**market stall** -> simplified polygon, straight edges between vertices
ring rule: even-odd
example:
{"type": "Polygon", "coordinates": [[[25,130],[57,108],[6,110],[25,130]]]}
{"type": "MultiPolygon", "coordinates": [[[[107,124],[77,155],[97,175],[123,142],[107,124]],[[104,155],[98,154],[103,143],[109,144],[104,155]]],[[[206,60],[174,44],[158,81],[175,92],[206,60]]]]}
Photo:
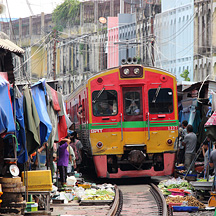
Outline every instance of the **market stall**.
{"type": "Polygon", "coordinates": [[[212,188],[212,180],[211,178],[211,182],[203,182],[203,180],[201,180],[190,182],[187,181],[182,178],[178,177],[179,178],[174,178],[160,182],[158,186],[164,195],[170,212],[170,215],[172,215],[172,212],[187,212],[204,211],[215,210],[215,208],[210,208],[213,207],[209,205],[210,192],[212,188]],[[207,190],[208,192],[208,196],[204,197],[199,196],[199,190],[203,190],[201,191],[207,190]]]}

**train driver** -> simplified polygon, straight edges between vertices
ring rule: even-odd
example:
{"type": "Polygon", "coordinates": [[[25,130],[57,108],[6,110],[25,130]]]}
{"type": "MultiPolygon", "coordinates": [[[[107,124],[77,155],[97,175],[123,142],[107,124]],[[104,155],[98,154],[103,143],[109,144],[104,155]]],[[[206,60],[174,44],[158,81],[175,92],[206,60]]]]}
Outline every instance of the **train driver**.
{"type": "Polygon", "coordinates": [[[135,92],[131,92],[128,99],[127,97],[126,100],[126,101],[130,101],[130,104],[127,108],[126,106],[126,113],[129,115],[139,115],[140,111],[140,110],[136,102],[137,101],[138,103],[139,99],[140,98],[136,98],[135,92]]]}

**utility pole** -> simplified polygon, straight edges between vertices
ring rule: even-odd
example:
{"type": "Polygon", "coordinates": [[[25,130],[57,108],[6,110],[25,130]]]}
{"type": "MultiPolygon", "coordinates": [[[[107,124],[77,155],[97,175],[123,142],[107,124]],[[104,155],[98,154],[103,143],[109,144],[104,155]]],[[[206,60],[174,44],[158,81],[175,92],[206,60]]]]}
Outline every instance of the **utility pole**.
{"type": "Polygon", "coordinates": [[[54,39],[53,54],[53,79],[56,80],[56,28],[54,31],[54,39]]]}
{"type": "MultiPolygon", "coordinates": [[[[151,21],[151,34],[154,35],[154,12],[152,8],[151,9],[151,5],[149,5],[150,9],[151,21]]],[[[154,66],[154,40],[151,41],[151,45],[152,59],[152,66],[154,66]]]]}
{"type": "Polygon", "coordinates": [[[210,33],[210,39],[211,37],[210,41],[211,45],[210,46],[211,63],[210,75],[210,79],[213,79],[214,75],[214,71],[213,60],[213,0],[211,0],[211,15],[210,13],[211,19],[211,25],[210,30],[211,28],[210,33]]]}

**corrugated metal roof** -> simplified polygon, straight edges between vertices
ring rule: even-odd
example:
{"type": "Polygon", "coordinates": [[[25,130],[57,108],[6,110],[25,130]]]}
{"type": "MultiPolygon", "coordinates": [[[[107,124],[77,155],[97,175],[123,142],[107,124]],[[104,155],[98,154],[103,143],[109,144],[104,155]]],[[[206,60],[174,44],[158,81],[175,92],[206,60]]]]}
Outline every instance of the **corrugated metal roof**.
{"type": "Polygon", "coordinates": [[[3,32],[0,32],[0,48],[7,50],[16,54],[23,54],[25,51],[21,48],[11,41],[10,41],[8,36],[3,32]]]}
{"type": "Polygon", "coordinates": [[[0,38],[0,48],[5,49],[17,54],[23,54],[24,52],[24,50],[9,40],[8,39],[4,39],[0,38]]]}
{"type": "MultiPolygon", "coordinates": [[[[192,85],[185,89],[184,88],[184,92],[188,92],[194,90],[194,89],[199,90],[199,89],[201,86],[203,82],[197,82],[193,84],[192,85]]],[[[209,83],[216,84],[216,81],[212,80],[206,80],[204,83],[205,87],[207,85],[209,85],[209,83]]]]}

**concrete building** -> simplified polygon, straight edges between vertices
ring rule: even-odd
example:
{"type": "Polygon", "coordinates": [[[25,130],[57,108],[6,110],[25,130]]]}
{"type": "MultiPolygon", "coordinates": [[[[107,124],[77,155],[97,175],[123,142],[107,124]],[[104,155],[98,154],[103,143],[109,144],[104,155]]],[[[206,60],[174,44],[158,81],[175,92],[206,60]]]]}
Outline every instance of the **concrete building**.
{"type": "Polygon", "coordinates": [[[216,23],[214,18],[216,15],[215,7],[216,7],[216,0],[206,1],[202,1],[194,0],[194,15],[195,13],[194,23],[195,27],[194,32],[194,80],[199,81],[203,81],[209,75],[208,79],[216,80],[216,36],[215,38],[216,32],[216,23]]]}
{"type": "Polygon", "coordinates": [[[188,76],[192,82],[194,78],[193,62],[194,48],[194,4],[193,0],[176,0],[172,1],[166,0],[162,0],[162,11],[160,14],[156,14],[154,22],[154,29],[155,39],[154,48],[155,66],[166,70],[176,75],[178,81],[184,80],[180,75],[186,70],[190,71],[188,76]]]}
{"type": "Polygon", "coordinates": [[[108,63],[107,64],[108,68],[117,67],[119,64],[119,54],[118,50],[119,46],[118,44],[119,40],[119,30],[118,23],[119,25],[118,18],[119,17],[108,17],[108,31],[107,29],[108,37],[107,46],[108,51],[107,60],[108,63]]]}
{"type": "Polygon", "coordinates": [[[154,32],[154,21],[155,15],[161,12],[161,1],[159,0],[152,0],[150,1],[143,1],[141,5],[141,7],[137,8],[136,19],[136,26],[137,46],[136,55],[138,58],[139,62],[146,66],[154,66],[154,37],[155,39],[154,32]]]}
{"type": "Polygon", "coordinates": [[[121,63],[122,59],[126,59],[130,57],[131,58],[136,57],[136,46],[137,48],[136,39],[136,14],[120,14],[118,15],[119,27],[119,65],[121,65],[121,63]]]}

